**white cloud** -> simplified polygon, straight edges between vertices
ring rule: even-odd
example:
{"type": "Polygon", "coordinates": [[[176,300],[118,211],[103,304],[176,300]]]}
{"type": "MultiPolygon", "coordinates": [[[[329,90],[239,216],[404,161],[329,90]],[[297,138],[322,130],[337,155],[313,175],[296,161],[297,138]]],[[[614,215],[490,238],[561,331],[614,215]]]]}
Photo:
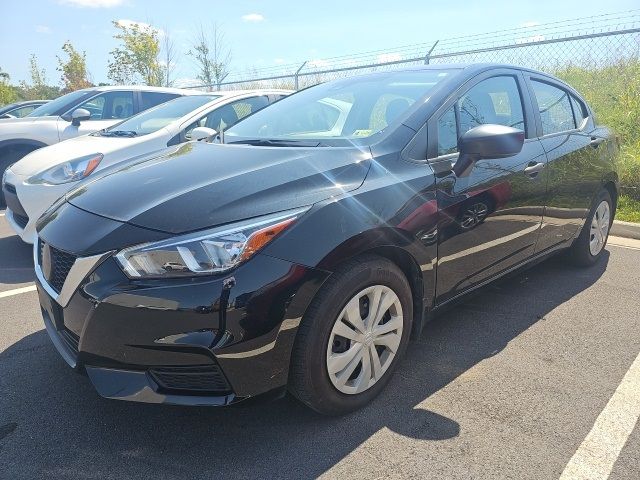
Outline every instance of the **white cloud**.
{"type": "Polygon", "coordinates": [[[120,19],[115,22],[119,25],[127,28],[131,28],[137,26],[140,30],[144,31],[153,30],[157,32],[159,36],[163,36],[164,32],[162,29],[155,27],[147,23],[143,22],[136,21],[128,19],[120,19]]]}
{"type": "Polygon", "coordinates": [[[59,0],[58,2],[59,4],[71,6],[81,8],[111,8],[119,6],[124,4],[126,0],[59,0]]]}
{"type": "Polygon", "coordinates": [[[251,22],[256,23],[261,22],[265,20],[265,17],[261,14],[255,13],[252,13],[241,16],[242,20],[246,22],[251,22]]]}
{"type": "Polygon", "coordinates": [[[282,58],[276,58],[275,60],[274,58],[274,63],[278,65],[280,65],[286,63],[286,60],[282,58]]]}
{"type": "Polygon", "coordinates": [[[52,33],[52,29],[49,27],[45,25],[36,25],[35,28],[35,30],[37,33],[48,34],[52,33]]]}
{"type": "Polygon", "coordinates": [[[378,55],[377,59],[378,63],[382,63],[398,61],[403,59],[402,55],[398,53],[386,53],[378,55]]]}

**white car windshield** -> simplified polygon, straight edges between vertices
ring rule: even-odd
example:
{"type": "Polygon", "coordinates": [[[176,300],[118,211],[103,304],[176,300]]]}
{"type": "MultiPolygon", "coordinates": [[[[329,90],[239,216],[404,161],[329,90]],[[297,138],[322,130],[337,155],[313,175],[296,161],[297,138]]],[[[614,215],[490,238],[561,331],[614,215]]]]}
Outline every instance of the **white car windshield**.
{"type": "Polygon", "coordinates": [[[57,115],[57,112],[63,109],[69,108],[77,101],[96,92],[84,90],[78,90],[59,97],[33,110],[27,117],[39,117],[57,115]]]}
{"type": "Polygon", "coordinates": [[[96,135],[107,136],[139,136],[154,133],[193,111],[220,97],[220,95],[194,95],[180,97],[147,110],[131,117],[124,121],[102,131],[96,133],[96,135]]]}
{"type": "Polygon", "coordinates": [[[373,76],[356,77],[315,86],[285,98],[245,119],[225,132],[226,142],[261,144],[289,142],[313,142],[320,143],[327,140],[343,140],[364,139],[379,132],[407,112],[416,101],[427,96],[433,87],[453,75],[456,70],[443,69],[390,72],[373,76]]]}

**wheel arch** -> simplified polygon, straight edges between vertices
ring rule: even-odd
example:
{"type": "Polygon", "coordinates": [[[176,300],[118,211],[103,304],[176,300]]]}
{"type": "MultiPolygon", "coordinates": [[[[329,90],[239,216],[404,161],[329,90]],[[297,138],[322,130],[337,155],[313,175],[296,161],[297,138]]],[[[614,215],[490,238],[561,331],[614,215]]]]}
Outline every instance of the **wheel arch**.
{"type": "Polygon", "coordinates": [[[618,188],[617,182],[610,180],[606,180],[603,184],[603,188],[607,190],[611,198],[613,204],[612,207],[613,212],[612,213],[612,219],[615,214],[617,207],[619,193],[618,188]]]}
{"type": "Polygon", "coordinates": [[[433,299],[435,284],[435,270],[432,266],[437,254],[437,248],[435,244],[425,246],[419,243],[415,236],[405,230],[387,227],[369,230],[351,238],[335,248],[319,262],[318,267],[326,271],[332,272],[336,270],[346,261],[366,255],[375,255],[388,259],[400,268],[410,285],[413,302],[413,316],[412,337],[416,338],[422,330],[424,323],[425,309],[430,307],[433,299]],[[421,264],[429,267],[421,268],[421,264]]]}
{"type": "Polygon", "coordinates": [[[42,142],[30,139],[11,139],[9,140],[0,141],[0,167],[3,171],[8,166],[9,162],[13,163],[21,158],[11,158],[7,161],[5,160],[6,154],[12,151],[18,151],[25,150],[25,155],[40,148],[48,146],[48,145],[42,142]]]}
{"type": "Polygon", "coordinates": [[[411,338],[415,339],[419,337],[422,331],[424,324],[424,284],[421,270],[416,260],[407,252],[401,248],[393,246],[381,246],[370,249],[362,254],[376,255],[388,259],[400,268],[409,283],[411,289],[413,308],[413,316],[411,338]]]}

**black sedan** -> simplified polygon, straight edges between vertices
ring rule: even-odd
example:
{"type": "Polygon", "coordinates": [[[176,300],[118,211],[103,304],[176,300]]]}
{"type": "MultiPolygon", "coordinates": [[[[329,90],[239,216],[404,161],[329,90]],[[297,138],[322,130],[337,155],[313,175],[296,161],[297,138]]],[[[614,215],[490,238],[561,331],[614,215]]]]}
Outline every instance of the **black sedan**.
{"type": "Polygon", "coordinates": [[[13,118],[20,118],[24,117],[28,115],[34,110],[39,107],[47,103],[50,100],[33,100],[27,101],[18,102],[6,105],[0,107],[0,119],[13,118]]]}
{"type": "Polygon", "coordinates": [[[40,219],[34,251],[39,296],[46,329],[66,363],[86,373],[100,395],[113,399],[191,405],[227,405],[262,395],[279,396],[288,391],[311,408],[326,414],[340,414],[363,406],[383,390],[408,343],[439,310],[494,279],[553,254],[565,251],[576,264],[590,266],[601,258],[616,207],[619,187],[615,164],[618,149],[610,131],[595,124],[593,112],[578,92],[558,79],[536,71],[501,65],[428,66],[361,76],[318,85],[287,97],[209,140],[180,145],[148,158],[133,160],[72,191],[40,219]]]}

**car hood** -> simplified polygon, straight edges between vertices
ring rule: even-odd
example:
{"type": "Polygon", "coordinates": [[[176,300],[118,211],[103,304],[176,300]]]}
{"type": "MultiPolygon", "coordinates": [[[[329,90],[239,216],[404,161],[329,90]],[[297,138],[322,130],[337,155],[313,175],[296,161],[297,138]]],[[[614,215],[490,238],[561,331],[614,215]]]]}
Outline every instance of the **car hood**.
{"type": "Polygon", "coordinates": [[[28,117],[16,118],[0,119],[0,128],[3,129],[15,127],[16,128],[28,128],[28,126],[35,123],[56,121],[60,117],[54,116],[45,116],[41,117],[28,117]]]}
{"type": "Polygon", "coordinates": [[[30,176],[41,172],[55,165],[87,155],[101,153],[106,156],[117,151],[128,148],[134,145],[138,145],[148,140],[147,136],[136,137],[132,138],[126,137],[107,137],[84,135],[33,151],[13,165],[11,169],[13,173],[23,176],[30,176]]]}
{"type": "Polygon", "coordinates": [[[161,155],[127,162],[105,172],[96,179],[86,182],[66,196],[67,201],[77,207],[107,218],[158,231],[178,234],[308,205],[358,188],[363,182],[370,165],[371,154],[369,149],[320,147],[314,148],[268,147],[211,144],[199,142],[191,142],[164,150],[161,155]]]}

